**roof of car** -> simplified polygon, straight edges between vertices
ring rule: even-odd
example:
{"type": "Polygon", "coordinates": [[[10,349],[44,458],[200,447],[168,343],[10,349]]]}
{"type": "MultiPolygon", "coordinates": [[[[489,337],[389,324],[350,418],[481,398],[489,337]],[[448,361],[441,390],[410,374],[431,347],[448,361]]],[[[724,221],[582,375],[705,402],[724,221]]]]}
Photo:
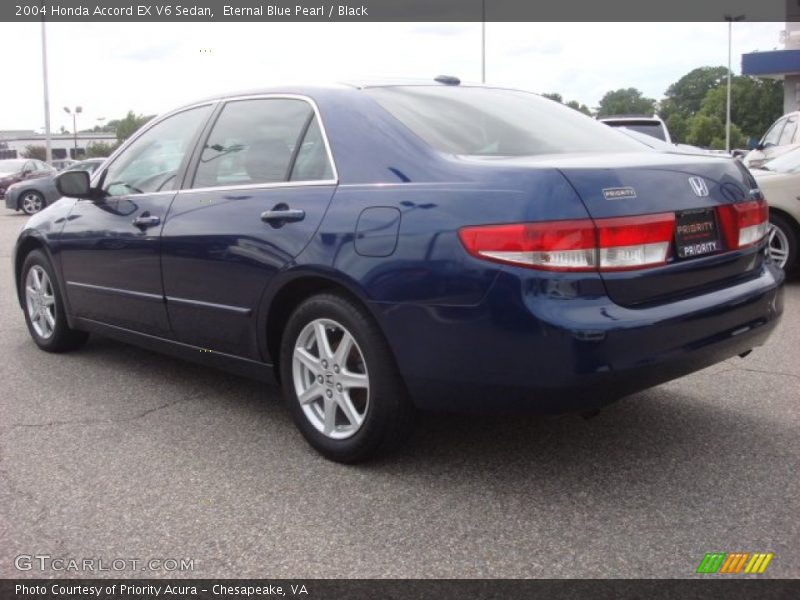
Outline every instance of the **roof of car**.
{"type": "Polygon", "coordinates": [[[301,95],[332,91],[349,91],[378,87],[407,86],[437,86],[454,88],[459,87],[487,87],[499,89],[513,89],[500,86],[487,86],[483,84],[470,82],[462,82],[458,84],[444,83],[433,78],[429,79],[417,79],[389,78],[385,79],[357,80],[317,84],[297,84],[248,89],[214,95],[209,97],[201,98],[189,105],[195,105],[200,103],[246,96],[252,96],[272,94],[297,94],[301,95]]]}
{"type": "Polygon", "coordinates": [[[598,117],[598,120],[605,121],[609,120],[630,121],[661,121],[660,117],[656,115],[627,114],[626,114],[622,114],[618,115],[610,115],[606,116],[598,117]]]}

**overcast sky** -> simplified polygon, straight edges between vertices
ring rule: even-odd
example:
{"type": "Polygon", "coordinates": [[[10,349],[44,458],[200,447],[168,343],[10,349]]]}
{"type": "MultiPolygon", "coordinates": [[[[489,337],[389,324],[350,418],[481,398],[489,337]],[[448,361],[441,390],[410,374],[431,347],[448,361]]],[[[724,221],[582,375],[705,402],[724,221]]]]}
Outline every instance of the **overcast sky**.
{"type": "MultiPolygon", "coordinates": [[[[176,106],[211,94],[293,82],[320,82],[389,77],[434,77],[439,74],[454,74],[466,81],[480,81],[480,23],[186,23],[48,23],[47,29],[52,130],[72,127],[71,117],[63,112],[63,106],[83,106],[78,128],[93,127],[99,118],[118,119],[129,110],[144,114],[161,113],[176,106]]],[[[622,87],[637,87],[650,97],[660,99],[668,86],[696,66],[727,64],[727,23],[488,23],[487,28],[487,83],[511,86],[538,92],[557,92],[595,108],[605,91],[622,87]]],[[[3,42],[3,90],[0,94],[0,129],[44,129],[39,23],[0,23],[0,38],[3,42]]],[[[780,48],[779,35],[784,23],[742,23],[733,25],[733,71],[739,73],[742,52],[780,48]]]]}

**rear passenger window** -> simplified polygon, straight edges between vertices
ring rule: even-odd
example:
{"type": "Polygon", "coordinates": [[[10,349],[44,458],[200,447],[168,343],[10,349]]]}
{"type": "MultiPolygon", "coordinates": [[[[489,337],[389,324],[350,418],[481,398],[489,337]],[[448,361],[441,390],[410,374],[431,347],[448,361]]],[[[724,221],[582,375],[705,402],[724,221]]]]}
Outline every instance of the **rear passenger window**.
{"type": "Polygon", "coordinates": [[[310,124],[297,152],[290,179],[292,181],[304,181],[327,180],[333,179],[333,174],[324,140],[316,116],[310,124]]]}
{"type": "Polygon", "coordinates": [[[226,104],[213,127],[200,158],[193,184],[194,188],[278,183],[291,180],[302,181],[330,178],[331,171],[324,145],[311,104],[302,100],[276,98],[232,101],[226,104]]]}
{"type": "Polygon", "coordinates": [[[792,144],[797,128],[797,118],[789,118],[781,134],[778,144],[780,146],[792,144]]]}

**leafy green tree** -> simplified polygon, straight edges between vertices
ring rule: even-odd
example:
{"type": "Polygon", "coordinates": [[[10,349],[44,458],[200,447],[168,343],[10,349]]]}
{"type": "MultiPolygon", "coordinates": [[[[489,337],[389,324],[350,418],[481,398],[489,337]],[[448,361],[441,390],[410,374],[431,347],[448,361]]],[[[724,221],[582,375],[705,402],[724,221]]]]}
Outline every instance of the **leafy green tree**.
{"type": "Polygon", "coordinates": [[[37,159],[42,161],[46,161],[46,147],[39,145],[29,145],[25,147],[25,150],[21,154],[22,157],[25,158],[37,159]]]}
{"type": "Polygon", "coordinates": [[[598,116],[608,116],[624,114],[638,114],[651,115],[655,113],[656,103],[654,99],[644,97],[641,91],[635,88],[631,87],[607,92],[600,101],[598,112],[598,116]]]}
{"type": "Polygon", "coordinates": [[[114,144],[100,141],[96,142],[92,142],[87,146],[85,154],[86,158],[107,157],[119,146],[119,142],[114,144]]]}
{"type": "MultiPolygon", "coordinates": [[[[756,79],[744,76],[737,76],[732,78],[731,91],[731,121],[738,126],[746,137],[753,137],[760,138],[774,121],[783,114],[783,88],[781,82],[772,80],[756,79]]],[[[708,91],[701,104],[700,111],[705,114],[715,116],[724,123],[726,119],[727,90],[724,84],[716,88],[708,91]]]]}
{"type": "Polygon", "coordinates": [[[117,138],[119,142],[123,142],[136,132],[141,127],[153,118],[155,115],[146,116],[142,115],[136,115],[133,111],[129,111],[125,117],[117,122],[115,122],[117,138]]]}
{"type": "Polygon", "coordinates": [[[561,94],[557,93],[543,93],[542,96],[551,100],[553,100],[560,103],[563,103],[563,98],[561,94]]]}
{"type": "MultiPolygon", "coordinates": [[[[688,129],[687,142],[694,145],[707,148],[718,149],[725,149],[725,124],[721,119],[714,115],[709,115],[702,112],[697,112],[688,122],[688,129]]],[[[731,148],[742,147],[746,144],[746,137],[738,126],[732,123],[731,126],[731,148]]]]}
{"type": "Polygon", "coordinates": [[[689,118],[700,109],[702,102],[709,90],[716,88],[725,82],[727,77],[727,68],[722,66],[716,67],[705,66],[694,69],[669,86],[660,107],[660,115],[663,119],[667,120],[674,115],[678,115],[685,120],[689,118]]]}
{"type": "Polygon", "coordinates": [[[557,93],[543,93],[542,96],[549,99],[563,104],[568,107],[572,108],[589,116],[592,116],[591,110],[585,105],[578,102],[579,101],[574,100],[564,103],[562,94],[557,93]]]}
{"type": "Polygon", "coordinates": [[[688,119],[680,114],[675,113],[666,118],[665,122],[671,138],[673,142],[678,143],[686,140],[688,132],[688,119]]]}
{"type": "Polygon", "coordinates": [[[567,106],[585,114],[588,116],[592,116],[592,112],[587,105],[579,103],[578,101],[573,100],[565,104],[567,106]]]}

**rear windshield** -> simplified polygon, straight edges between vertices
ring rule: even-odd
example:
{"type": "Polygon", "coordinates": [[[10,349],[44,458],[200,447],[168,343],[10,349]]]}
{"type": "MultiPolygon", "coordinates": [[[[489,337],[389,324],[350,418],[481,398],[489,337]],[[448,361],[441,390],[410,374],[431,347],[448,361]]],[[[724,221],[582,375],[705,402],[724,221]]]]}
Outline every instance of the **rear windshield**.
{"type": "Polygon", "coordinates": [[[666,142],[666,138],[664,128],[659,121],[623,121],[615,122],[607,122],[605,123],[614,127],[624,127],[666,142]]]}
{"type": "Polygon", "coordinates": [[[534,94],[510,90],[472,87],[418,86],[370,87],[365,92],[432,147],[442,152],[460,155],[487,156],[517,156],[582,152],[611,152],[648,151],[643,145],[579,112],[534,94]]]}

